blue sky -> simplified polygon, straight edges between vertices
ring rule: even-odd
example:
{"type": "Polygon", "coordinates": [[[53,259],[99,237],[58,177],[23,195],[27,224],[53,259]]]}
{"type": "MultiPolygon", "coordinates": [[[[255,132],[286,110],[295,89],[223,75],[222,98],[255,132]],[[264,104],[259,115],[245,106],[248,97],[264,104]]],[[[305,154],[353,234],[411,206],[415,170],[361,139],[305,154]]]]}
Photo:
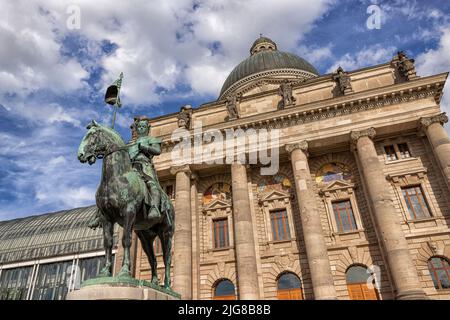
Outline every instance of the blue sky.
{"type": "MultiPolygon", "coordinates": [[[[100,163],[90,166],[77,162],[76,152],[87,123],[92,119],[110,124],[112,112],[103,102],[105,88],[124,71],[122,98],[123,106],[118,117],[116,127],[126,141],[130,138],[129,126],[134,115],[156,116],[177,111],[184,103],[196,106],[216,99],[223,83],[232,68],[249,55],[249,48],[260,33],[273,39],[281,50],[296,53],[309,61],[323,74],[333,71],[340,65],[347,71],[389,61],[398,50],[403,50],[416,60],[418,74],[422,76],[450,71],[450,1],[305,1],[301,0],[197,1],[182,0],[172,1],[73,1],[49,0],[42,1],[0,0],[0,169],[0,220],[9,219],[92,204],[100,176],[100,163]],[[366,22],[369,16],[366,8],[375,3],[381,10],[381,29],[367,29],[366,22]],[[79,28],[69,29],[73,11],[73,5],[80,13],[79,28]]],[[[450,94],[446,91],[442,104],[444,111],[450,108],[450,94]]]]}

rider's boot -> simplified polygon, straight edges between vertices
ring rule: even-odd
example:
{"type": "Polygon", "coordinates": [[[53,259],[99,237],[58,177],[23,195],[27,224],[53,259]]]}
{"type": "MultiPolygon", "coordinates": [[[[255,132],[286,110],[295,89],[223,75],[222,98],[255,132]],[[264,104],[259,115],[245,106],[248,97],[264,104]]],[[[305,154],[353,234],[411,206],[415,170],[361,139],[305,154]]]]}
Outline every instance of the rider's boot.
{"type": "Polygon", "coordinates": [[[149,210],[148,213],[148,217],[146,217],[150,220],[151,219],[156,219],[160,218],[161,215],[158,208],[154,205],[152,205],[149,210]]]}

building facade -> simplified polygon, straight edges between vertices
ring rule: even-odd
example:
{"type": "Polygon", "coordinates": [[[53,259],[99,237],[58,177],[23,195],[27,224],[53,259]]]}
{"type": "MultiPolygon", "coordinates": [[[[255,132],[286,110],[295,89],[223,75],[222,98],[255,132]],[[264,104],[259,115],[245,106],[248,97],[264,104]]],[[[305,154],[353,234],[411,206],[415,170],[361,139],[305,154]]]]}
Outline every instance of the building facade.
{"type": "MultiPolygon", "coordinates": [[[[194,109],[189,106],[182,107],[179,113],[162,116],[151,120],[151,135],[163,138],[163,153],[154,159],[160,182],[173,199],[176,213],[172,274],[174,290],[189,299],[450,299],[449,259],[450,255],[450,141],[444,126],[448,118],[439,107],[447,73],[424,77],[416,75],[413,61],[401,52],[386,63],[350,72],[340,68],[331,74],[319,75],[315,68],[300,57],[280,51],[272,40],[262,37],[255,41],[248,57],[234,69],[225,82],[218,99],[194,109]],[[194,147],[191,151],[193,161],[174,163],[173,152],[178,147],[171,134],[178,129],[185,129],[193,140],[198,139],[203,148],[221,142],[199,135],[195,126],[200,123],[203,129],[225,134],[227,130],[279,130],[279,140],[274,150],[271,144],[256,147],[278,152],[279,168],[275,174],[263,175],[261,169],[268,163],[224,163],[195,161],[194,147]]],[[[135,240],[135,277],[150,280],[150,267],[139,243],[135,240]]],[[[251,143],[249,137],[235,144],[246,147],[232,149],[236,155],[250,156],[251,143]]],[[[160,245],[156,244],[160,281],[163,269],[160,245]]],[[[220,159],[228,148],[225,143],[217,145],[225,152],[215,154],[215,160],[220,159]]]]}
{"type": "MultiPolygon", "coordinates": [[[[450,141],[444,126],[448,119],[439,106],[448,73],[422,77],[416,75],[413,60],[400,52],[387,63],[348,72],[340,68],[330,74],[320,75],[312,65],[296,55],[280,51],[272,40],[260,36],[251,47],[249,57],[236,66],[225,82],[217,100],[195,108],[185,106],[177,113],[150,119],[151,135],[163,138],[162,154],[153,159],[160,183],[173,200],[176,212],[172,265],[172,288],[188,299],[450,299],[450,141]],[[182,138],[172,139],[177,130],[205,149],[215,150],[208,162],[201,158],[194,147],[186,152],[192,160],[179,163],[173,156],[182,138]],[[279,162],[275,172],[263,174],[269,164],[260,157],[255,161],[249,161],[254,153],[279,162]],[[220,139],[228,132],[245,134],[244,138],[234,134],[232,147],[220,139]],[[235,161],[217,161],[226,158],[227,151],[231,151],[235,161]],[[272,138],[264,140],[260,132],[265,132],[272,138]],[[203,131],[197,131],[200,123],[203,131]]],[[[95,206],[0,223],[0,277],[1,299],[62,299],[67,291],[75,288],[66,267],[79,266],[81,281],[95,275],[103,256],[101,231],[89,230],[86,225],[95,212],[95,206]],[[86,274],[84,259],[95,258],[86,274]]],[[[133,274],[138,279],[150,279],[150,266],[139,242],[134,235],[132,248],[133,274]]],[[[154,246],[158,261],[158,275],[162,283],[164,267],[160,242],[156,241],[154,246]]],[[[115,270],[120,270],[123,250],[115,243],[115,270]]],[[[115,234],[120,240],[120,229],[115,234]]]]}

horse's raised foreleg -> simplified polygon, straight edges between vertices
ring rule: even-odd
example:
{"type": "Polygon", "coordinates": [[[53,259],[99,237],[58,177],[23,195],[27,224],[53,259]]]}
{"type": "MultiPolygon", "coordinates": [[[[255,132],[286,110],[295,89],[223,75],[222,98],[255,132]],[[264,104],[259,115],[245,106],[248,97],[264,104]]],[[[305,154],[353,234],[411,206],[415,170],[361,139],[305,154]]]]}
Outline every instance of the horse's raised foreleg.
{"type": "Polygon", "coordinates": [[[121,270],[118,275],[120,277],[131,277],[130,267],[131,263],[130,250],[131,246],[133,226],[135,221],[136,216],[134,208],[128,208],[124,216],[123,221],[123,231],[122,244],[124,253],[121,270]]]}
{"type": "Polygon", "coordinates": [[[172,232],[165,232],[161,234],[160,233],[160,237],[163,251],[163,255],[165,267],[164,288],[169,289],[170,289],[171,284],[170,273],[171,260],[172,240],[172,232]]]}
{"type": "Polygon", "coordinates": [[[106,259],[104,268],[100,271],[100,276],[104,276],[106,277],[111,276],[112,270],[112,258],[113,236],[113,228],[114,224],[111,222],[106,220],[102,221],[103,225],[103,235],[104,241],[105,257],[106,259]]]}

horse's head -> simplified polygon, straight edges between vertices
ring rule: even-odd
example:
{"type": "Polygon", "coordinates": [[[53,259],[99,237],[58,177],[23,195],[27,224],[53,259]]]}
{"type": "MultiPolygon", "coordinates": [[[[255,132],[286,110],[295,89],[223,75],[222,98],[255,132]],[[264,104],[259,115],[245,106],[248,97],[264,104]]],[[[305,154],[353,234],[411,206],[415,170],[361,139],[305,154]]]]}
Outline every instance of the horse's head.
{"type": "Polygon", "coordinates": [[[103,157],[113,143],[116,146],[123,146],[124,144],[123,140],[120,137],[115,131],[99,124],[93,119],[87,126],[88,131],[83,138],[78,149],[78,158],[81,163],[87,162],[91,165],[95,163],[96,159],[103,157]]]}

